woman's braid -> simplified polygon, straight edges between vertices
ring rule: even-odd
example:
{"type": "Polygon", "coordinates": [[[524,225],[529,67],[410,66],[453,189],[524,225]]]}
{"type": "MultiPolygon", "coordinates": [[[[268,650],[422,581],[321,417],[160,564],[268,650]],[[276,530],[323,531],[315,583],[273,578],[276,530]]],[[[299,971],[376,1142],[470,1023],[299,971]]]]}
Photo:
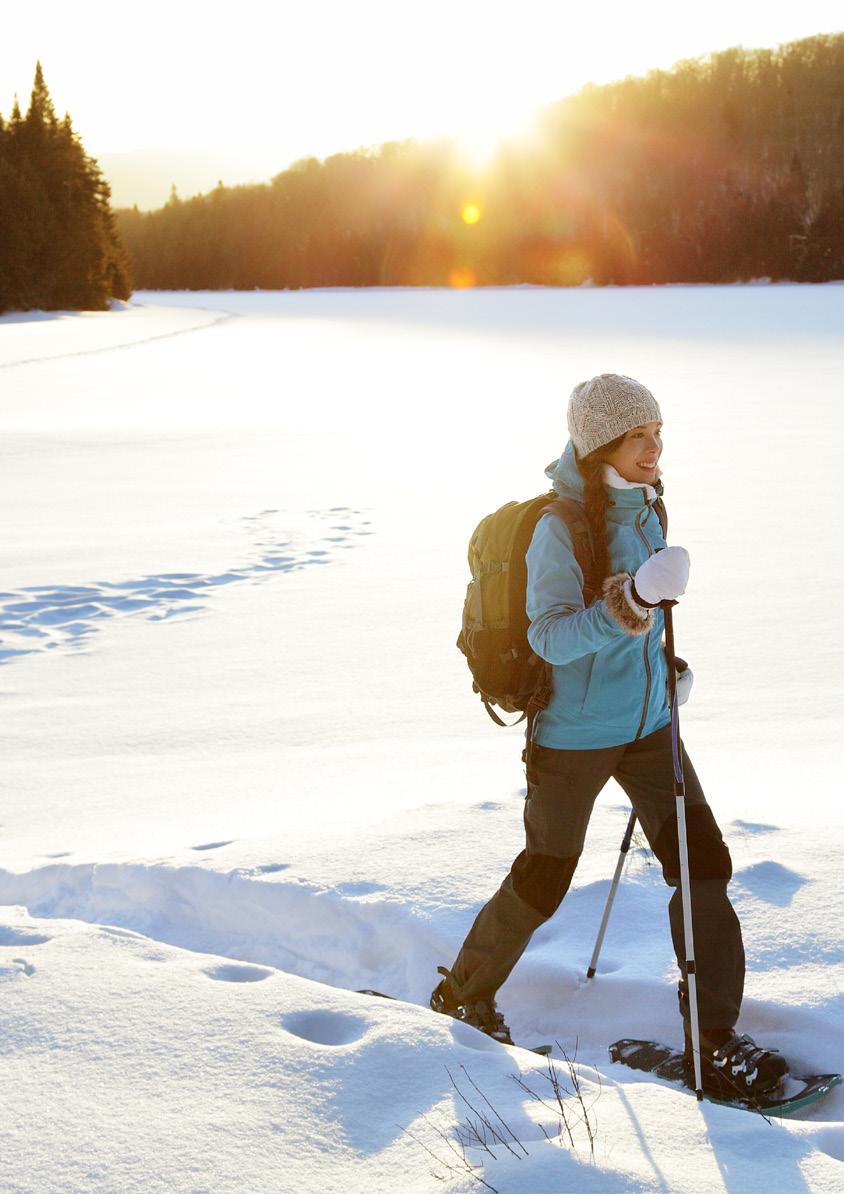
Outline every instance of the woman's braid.
{"type": "Polygon", "coordinates": [[[613,451],[624,439],[623,434],[617,438],[582,458],[577,460],[577,466],[584,483],[584,499],[586,516],[591,530],[595,565],[595,586],[600,594],[603,582],[611,574],[606,519],[606,514],[611,502],[608,490],[604,480],[605,456],[613,451]]]}

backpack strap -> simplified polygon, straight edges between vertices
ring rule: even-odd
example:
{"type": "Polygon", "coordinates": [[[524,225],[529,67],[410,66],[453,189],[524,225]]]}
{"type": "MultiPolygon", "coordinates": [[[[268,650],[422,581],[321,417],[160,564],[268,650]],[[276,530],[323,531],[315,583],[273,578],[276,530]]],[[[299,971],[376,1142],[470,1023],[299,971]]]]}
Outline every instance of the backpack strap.
{"type": "MultiPolygon", "coordinates": [[[[595,581],[595,559],[591,529],[582,504],[574,499],[558,496],[542,509],[541,513],[553,513],[564,521],[572,538],[574,554],[584,576],[584,602],[587,607],[601,595],[595,581]]],[[[658,497],[653,506],[660,523],[663,538],[667,543],[668,533],[667,511],[662,497],[658,497]]]]}
{"type": "MultiPolygon", "coordinates": [[[[511,728],[521,723],[526,717],[530,717],[527,709],[521,713],[521,716],[514,721],[509,723],[500,718],[493,708],[489,700],[484,693],[480,693],[482,702],[487,712],[493,721],[498,725],[505,728],[511,728]]],[[[479,691],[475,685],[475,691],[479,691]]]]}
{"type": "Polygon", "coordinates": [[[542,513],[550,512],[556,515],[566,524],[573,543],[573,552],[584,577],[584,603],[587,607],[600,595],[595,580],[595,557],[591,529],[582,504],[571,498],[558,497],[543,509],[542,513]]]}
{"type": "Polygon", "coordinates": [[[653,508],[658,517],[661,527],[663,538],[667,544],[668,534],[668,524],[666,507],[661,496],[655,501],[653,508]]]}

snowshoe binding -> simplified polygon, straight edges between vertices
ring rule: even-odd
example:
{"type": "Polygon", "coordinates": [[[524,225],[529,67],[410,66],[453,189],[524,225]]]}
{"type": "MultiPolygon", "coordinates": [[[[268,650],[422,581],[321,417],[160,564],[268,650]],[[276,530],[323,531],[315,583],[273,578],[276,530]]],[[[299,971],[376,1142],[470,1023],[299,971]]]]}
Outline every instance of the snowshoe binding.
{"type": "MultiPolygon", "coordinates": [[[[739,1098],[748,1102],[761,1095],[770,1096],[781,1084],[788,1073],[788,1064],[778,1051],[760,1048],[749,1035],[730,1032],[721,1043],[715,1046],[704,1038],[701,1039],[701,1079],[704,1092],[721,1100],[739,1098]]],[[[687,1084],[694,1089],[694,1067],[691,1043],[687,1041],[684,1057],[684,1071],[687,1084]]]]}

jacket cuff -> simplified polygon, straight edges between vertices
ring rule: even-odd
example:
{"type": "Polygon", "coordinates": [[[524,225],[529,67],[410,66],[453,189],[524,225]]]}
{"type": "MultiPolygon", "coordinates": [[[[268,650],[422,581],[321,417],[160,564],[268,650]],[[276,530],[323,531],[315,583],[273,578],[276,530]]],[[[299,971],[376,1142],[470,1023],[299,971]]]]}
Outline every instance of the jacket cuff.
{"type": "Polygon", "coordinates": [[[635,636],[645,635],[653,628],[654,616],[653,610],[644,610],[637,606],[630,595],[631,577],[625,572],[608,577],[603,584],[603,596],[608,610],[613,619],[625,633],[635,636]]]}
{"type": "Polygon", "coordinates": [[[645,610],[655,608],[659,603],[653,603],[645,601],[640,595],[636,589],[635,582],[631,577],[629,588],[627,591],[629,599],[632,599],[638,607],[645,610]]]}

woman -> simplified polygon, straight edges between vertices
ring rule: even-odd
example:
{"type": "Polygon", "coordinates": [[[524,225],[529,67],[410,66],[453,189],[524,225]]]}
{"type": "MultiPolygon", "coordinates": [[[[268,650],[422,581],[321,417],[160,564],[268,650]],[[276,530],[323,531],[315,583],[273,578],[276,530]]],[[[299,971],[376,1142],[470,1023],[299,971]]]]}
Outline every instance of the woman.
{"type": "MultiPolygon", "coordinates": [[[[552,698],[535,719],[527,753],[526,844],[497,893],[479,913],[454,963],[432,994],[431,1007],[466,1021],[509,1044],[509,1032],[494,998],[535,932],[556,910],[570,885],[582,848],[594,800],[612,776],[624,789],[673,892],[669,905],[670,932],[682,975],[679,994],[686,1041],[687,1071],[692,1071],[670,720],[661,602],[681,597],[688,581],[689,559],[684,547],[666,547],[654,504],[661,492],[662,415],[649,389],[629,377],[604,373],[574,387],[566,417],[571,438],[561,458],[545,470],[558,494],[583,502],[591,531],[600,599],[585,607],[584,580],[566,523],[551,512],[540,517],[527,553],[528,643],[552,668],[552,698]]],[[[684,754],[687,829],[704,1088],[710,1091],[753,1094],[776,1085],[788,1068],[782,1058],[735,1031],[743,991],[744,954],[739,923],[726,892],[732,872],[730,856],[688,756],[684,754]]],[[[687,692],[692,674],[683,672],[687,692]]]]}

